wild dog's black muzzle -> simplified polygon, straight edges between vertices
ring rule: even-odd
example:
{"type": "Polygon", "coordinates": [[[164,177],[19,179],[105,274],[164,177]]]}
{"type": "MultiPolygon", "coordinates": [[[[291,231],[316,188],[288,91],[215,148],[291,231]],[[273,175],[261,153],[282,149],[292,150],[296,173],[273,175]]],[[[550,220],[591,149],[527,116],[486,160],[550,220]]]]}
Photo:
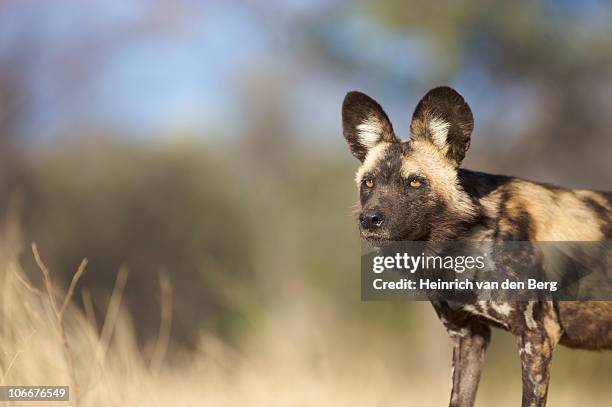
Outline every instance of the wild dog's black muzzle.
{"type": "Polygon", "coordinates": [[[359,217],[359,221],[362,228],[368,230],[373,230],[379,228],[383,224],[384,220],[382,213],[377,209],[368,209],[362,211],[359,217]]]}

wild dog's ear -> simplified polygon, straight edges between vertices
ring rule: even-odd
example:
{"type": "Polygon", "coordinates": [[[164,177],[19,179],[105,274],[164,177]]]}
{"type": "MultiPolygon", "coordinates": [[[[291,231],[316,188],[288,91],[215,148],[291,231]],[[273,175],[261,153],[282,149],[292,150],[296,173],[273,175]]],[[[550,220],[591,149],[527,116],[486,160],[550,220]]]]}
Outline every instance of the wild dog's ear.
{"type": "Polygon", "coordinates": [[[461,164],[469,147],[471,134],[473,129],[473,116],[470,108],[459,93],[450,87],[438,87],[431,90],[421,99],[414,112],[410,128],[412,140],[424,139],[428,140],[441,150],[444,155],[457,167],[461,164]]]}
{"type": "Polygon", "coordinates": [[[381,142],[398,142],[393,130],[391,123],[386,114],[378,103],[368,96],[360,92],[348,92],[344,100],[342,108],[343,134],[347,141],[354,156],[363,162],[368,151],[381,142]]]}

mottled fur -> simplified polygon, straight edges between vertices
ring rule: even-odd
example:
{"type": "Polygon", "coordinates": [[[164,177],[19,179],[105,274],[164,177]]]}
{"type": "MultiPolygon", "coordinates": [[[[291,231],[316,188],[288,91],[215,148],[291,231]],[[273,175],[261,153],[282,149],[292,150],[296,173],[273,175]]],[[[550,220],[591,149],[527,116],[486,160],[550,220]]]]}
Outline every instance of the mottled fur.
{"type": "MultiPolygon", "coordinates": [[[[471,110],[461,96],[451,88],[441,87],[427,92],[414,111],[410,141],[400,141],[395,135],[391,124],[379,104],[359,91],[347,94],[343,106],[343,131],[352,152],[363,164],[355,176],[359,188],[362,213],[375,211],[377,227],[361,227],[362,237],[373,242],[411,240],[437,241],[450,240],[537,241],[599,241],[612,239],[612,193],[567,189],[506,176],[486,174],[459,168],[469,146],[473,123],[471,110]]],[[[506,330],[518,337],[523,380],[523,406],[544,406],[546,402],[553,348],[559,343],[570,347],[595,350],[612,349],[612,302],[573,302],[551,301],[505,302],[481,301],[471,304],[462,304],[433,300],[434,307],[453,341],[453,387],[450,406],[473,406],[485,352],[490,336],[490,325],[506,330]]]]}

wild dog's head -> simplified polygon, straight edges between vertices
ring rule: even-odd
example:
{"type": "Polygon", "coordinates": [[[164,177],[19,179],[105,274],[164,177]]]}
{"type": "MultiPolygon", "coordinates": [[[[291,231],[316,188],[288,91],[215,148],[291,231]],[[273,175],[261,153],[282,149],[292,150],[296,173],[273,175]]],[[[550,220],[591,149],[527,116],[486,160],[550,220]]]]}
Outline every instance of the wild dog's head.
{"type": "Polygon", "coordinates": [[[458,169],[469,146],[473,123],[471,110],[460,94],[448,87],[438,87],[428,92],[416,107],[410,127],[410,141],[401,141],[396,137],[389,119],[379,104],[365,94],[358,92],[348,92],[342,106],[343,133],[350,147],[352,154],[363,163],[355,175],[359,190],[361,207],[359,222],[362,237],[372,241],[428,240],[443,240],[452,237],[455,230],[474,216],[474,209],[470,200],[458,183],[458,169]]]}

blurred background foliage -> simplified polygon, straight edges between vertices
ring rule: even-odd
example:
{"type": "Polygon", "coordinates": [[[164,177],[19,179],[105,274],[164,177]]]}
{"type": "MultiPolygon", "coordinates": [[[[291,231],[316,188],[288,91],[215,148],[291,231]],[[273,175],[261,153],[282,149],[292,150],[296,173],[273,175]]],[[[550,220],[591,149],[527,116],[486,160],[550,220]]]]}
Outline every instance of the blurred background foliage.
{"type": "MultiPolygon", "coordinates": [[[[92,292],[98,312],[103,313],[119,267],[130,270],[125,297],[141,342],[146,347],[160,326],[158,273],[168,274],[174,288],[171,350],[194,348],[200,332],[214,333],[238,348],[272,316],[281,313],[296,323],[307,313],[323,309],[334,318],[337,338],[365,343],[397,332],[397,346],[417,330],[441,335],[427,306],[408,303],[361,303],[359,299],[359,241],[352,211],[357,197],[352,178],[356,165],[342,139],[339,109],[346,90],[359,89],[378,99],[389,113],[399,135],[407,136],[411,112],[421,95],[435,85],[450,84],[462,92],[474,110],[476,126],[465,167],[573,186],[610,189],[612,170],[612,5],[603,1],[397,1],[355,2],[308,0],[272,1],[94,1],[58,0],[53,2],[3,1],[0,6],[0,209],[19,213],[25,242],[36,241],[52,269],[68,278],[83,256],[91,260],[80,287],[92,292]]],[[[593,357],[586,361],[567,355],[565,368],[590,372],[584,383],[610,372],[610,360],[593,357]]],[[[424,341],[430,356],[449,344],[441,339],[424,341]]],[[[22,261],[34,281],[38,278],[29,251],[23,251],[22,261]]]]}

